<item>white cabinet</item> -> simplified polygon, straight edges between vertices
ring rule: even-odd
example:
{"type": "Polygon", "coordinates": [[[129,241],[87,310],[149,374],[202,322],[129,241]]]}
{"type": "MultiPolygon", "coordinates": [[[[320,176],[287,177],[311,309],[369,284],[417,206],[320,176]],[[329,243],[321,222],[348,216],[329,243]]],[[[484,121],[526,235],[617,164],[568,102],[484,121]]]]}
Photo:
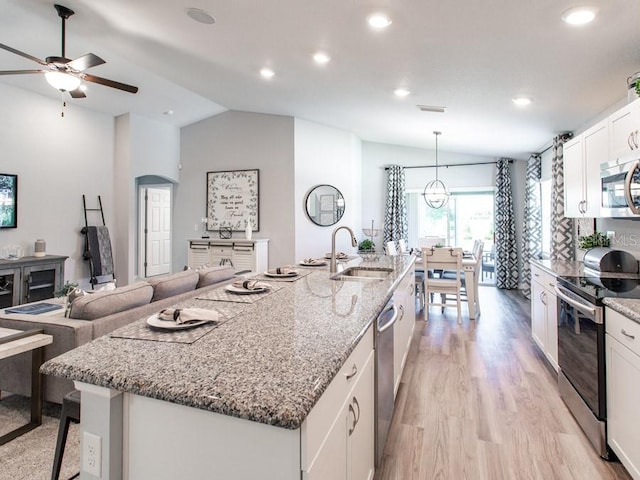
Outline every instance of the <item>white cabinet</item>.
{"type": "Polygon", "coordinates": [[[531,286],[532,290],[531,305],[532,310],[531,314],[532,334],[533,339],[545,355],[547,359],[556,371],[558,370],[558,350],[557,327],[557,299],[554,288],[556,281],[555,276],[534,264],[531,264],[531,286]]]}
{"type": "Polygon", "coordinates": [[[601,195],[600,176],[599,178],[600,164],[608,161],[609,141],[608,124],[606,120],[595,125],[580,135],[565,143],[563,150],[563,158],[565,189],[565,217],[596,217],[600,216],[601,195]]]}
{"type": "Polygon", "coordinates": [[[606,329],[605,344],[606,348],[607,414],[607,428],[608,444],[616,454],[631,476],[636,480],[640,480],[640,409],[638,409],[638,400],[640,396],[640,325],[606,306],[606,329]]]}
{"type": "Polygon", "coordinates": [[[198,268],[204,265],[216,266],[217,265],[232,265],[237,271],[248,270],[259,273],[268,269],[268,239],[241,240],[229,239],[209,240],[204,239],[200,240],[188,240],[188,266],[191,268],[198,268]]]}
{"type": "Polygon", "coordinates": [[[414,269],[411,269],[400,283],[393,295],[394,304],[398,306],[399,312],[398,318],[394,326],[394,395],[397,394],[402,374],[407,358],[415,324],[415,276],[414,269]]]}
{"type": "Polygon", "coordinates": [[[340,372],[332,382],[304,422],[301,433],[302,445],[302,462],[303,480],[372,480],[374,473],[374,369],[373,328],[372,326],[352,353],[340,372]]]}
{"type": "Polygon", "coordinates": [[[609,160],[613,161],[631,152],[640,148],[640,100],[636,100],[616,112],[609,117],[609,136],[610,140],[609,149],[609,160]]]}

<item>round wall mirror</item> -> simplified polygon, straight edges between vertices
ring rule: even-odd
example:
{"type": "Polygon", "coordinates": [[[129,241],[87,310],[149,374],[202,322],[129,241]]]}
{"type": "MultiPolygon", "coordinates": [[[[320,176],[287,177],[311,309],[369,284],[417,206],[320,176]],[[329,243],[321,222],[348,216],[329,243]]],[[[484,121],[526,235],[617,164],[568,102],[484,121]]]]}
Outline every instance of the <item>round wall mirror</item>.
{"type": "Polygon", "coordinates": [[[345,202],[344,198],[339,190],[333,186],[329,185],[318,185],[311,189],[307,195],[305,202],[305,206],[306,212],[310,220],[317,225],[322,226],[330,226],[335,224],[340,221],[344,213],[345,207],[345,202]]]}

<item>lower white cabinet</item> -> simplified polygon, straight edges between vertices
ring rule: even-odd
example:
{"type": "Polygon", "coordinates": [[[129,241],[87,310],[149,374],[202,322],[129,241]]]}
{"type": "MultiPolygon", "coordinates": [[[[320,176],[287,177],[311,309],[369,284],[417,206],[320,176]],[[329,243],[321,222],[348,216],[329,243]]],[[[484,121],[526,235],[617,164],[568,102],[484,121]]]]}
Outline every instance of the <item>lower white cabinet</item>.
{"type": "Polygon", "coordinates": [[[606,329],[605,344],[606,348],[607,414],[607,428],[608,444],[616,454],[631,476],[636,480],[640,480],[640,410],[637,405],[640,397],[640,324],[607,307],[605,315],[606,321],[606,329]]]}
{"type": "Polygon", "coordinates": [[[204,265],[214,266],[221,265],[230,265],[234,267],[236,271],[248,270],[253,272],[260,273],[268,269],[268,239],[256,239],[252,240],[232,239],[215,239],[217,240],[197,239],[199,240],[188,240],[188,266],[191,268],[198,268],[204,265]]]}
{"type": "Polygon", "coordinates": [[[554,369],[558,371],[558,350],[557,327],[557,297],[554,289],[556,281],[555,276],[534,264],[531,264],[531,315],[532,337],[554,369]]]}
{"type": "Polygon", "coordinates": [[[351,355],[342,370],[326,390],[321,399],[311,412],[302,427],[302,463],[304,480],[372,480],[374,473],[374,371],[373,326],[351,355]]]}
{"type": "Polygon", "coordinates": [[[405,366],[413,333],[415,322],[415,273],[413,268],[403,279],[393,294],[393,299],[395,304],[399,310],[398,318],[394,326],[394,395],[397,394],[403,370],[405,366]]]}

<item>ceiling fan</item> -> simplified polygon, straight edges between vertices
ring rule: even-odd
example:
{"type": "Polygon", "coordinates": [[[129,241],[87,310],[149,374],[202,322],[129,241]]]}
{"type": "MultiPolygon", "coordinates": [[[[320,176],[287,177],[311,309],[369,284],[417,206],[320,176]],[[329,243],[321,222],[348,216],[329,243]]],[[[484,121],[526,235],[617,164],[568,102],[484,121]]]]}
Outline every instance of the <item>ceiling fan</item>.
{"type": "Polygon", "coordinates": [[[0,48],[28,59],[40,64],[42,68],[38,70],[22,70],[0,71],[0,75],[35,74],[44,74],[46,79],[49,84],[60,91],[67,92],[74,98],[83,98],[87,96],[80,87],[82,80],[118,89],[134,94],[138,91],[138,87],[133,86],[86,73],[84,72],[90,68],[106,63],[103,59],[92,53],[86,54],[74,60],[69,59],[65,57],[65,21],[76,12],[59,4],[53,5],[62,21],[62,43],[61,56],[48,56],[45,61],[1,43],[0,48]]]}

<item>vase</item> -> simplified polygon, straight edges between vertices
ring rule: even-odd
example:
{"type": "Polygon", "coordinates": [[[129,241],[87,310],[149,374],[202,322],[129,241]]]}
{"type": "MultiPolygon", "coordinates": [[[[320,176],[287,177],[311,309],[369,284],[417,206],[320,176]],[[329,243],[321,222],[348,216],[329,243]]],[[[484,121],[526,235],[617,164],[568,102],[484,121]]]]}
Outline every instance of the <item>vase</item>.
{"type": "Polygon", "coordinates": [[[245,236],[247,240],[250,240],[252,237],[252,225],[250,220],[248,220],[246,225],[245,232],[245,236]]]}

